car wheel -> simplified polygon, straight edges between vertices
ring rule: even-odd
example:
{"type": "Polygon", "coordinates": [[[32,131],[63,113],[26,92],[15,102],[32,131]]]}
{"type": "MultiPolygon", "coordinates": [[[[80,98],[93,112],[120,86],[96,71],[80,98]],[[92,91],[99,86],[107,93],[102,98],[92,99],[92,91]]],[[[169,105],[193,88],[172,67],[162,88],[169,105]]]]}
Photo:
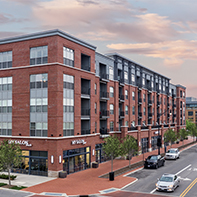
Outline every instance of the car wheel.
{"type": "Polygon", "coordinates": [[[155,169],[158,169],[158,164],[156,164],[155,169]]]}
{"type": "Polygon", "coordinates": [[[163,160],[162,166],[166,165],[165,164],[165,162],[163,160]]]}

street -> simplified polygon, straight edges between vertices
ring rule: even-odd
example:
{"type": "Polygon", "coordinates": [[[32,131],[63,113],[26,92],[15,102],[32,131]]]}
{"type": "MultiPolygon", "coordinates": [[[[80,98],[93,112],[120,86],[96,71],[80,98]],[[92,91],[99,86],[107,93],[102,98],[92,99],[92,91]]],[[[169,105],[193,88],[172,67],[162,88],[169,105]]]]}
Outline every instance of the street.
{"type": "Polygon", "coordinates": [[[197,173],[197,146],[194,146],[180,153],[180,159],[174,160],[166,160],[165,165],[164,167],[161,167],[156,170],[157,169],[142,169],[136,172],[130,174],[127,176],[135,177],[139,180],[136,182],[124,188],[123,191],[128,191],[143,192],[153,194],[160,194],[168,196],[182,196],[180,197],[189,196],[195,196],[195,192],[197,189],[196,181],[197,173]],[[180,177],[181,181],[180,186],[175,191],[171,193],[161,192],[155,191],[155,183],[157,182],[157,178],[160,178],[163,173],[169,173],[176,174],[180,177]]]}

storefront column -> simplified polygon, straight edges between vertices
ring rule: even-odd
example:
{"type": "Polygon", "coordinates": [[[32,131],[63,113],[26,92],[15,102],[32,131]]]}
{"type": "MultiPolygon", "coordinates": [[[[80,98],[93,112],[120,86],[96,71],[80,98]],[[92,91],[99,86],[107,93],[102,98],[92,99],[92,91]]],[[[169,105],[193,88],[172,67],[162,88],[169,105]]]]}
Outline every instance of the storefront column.
{"type": "Polygon", "coordinates": [[[151,125],[149,125],[148,128],[149,129],[148,132],[148,141],[149,139],[148,147],[148,151],[151,152],[152,151],[151,138],[152,137],[151,132],[151,125]]]}
{"type": "Polygon", "coordinates": [[[137,129],[138,131],[137,135],[138,143],[139,152],[141,155],[142,151],[141,146],[142,148],[141,141],[141,126],[137,125],[137,129]]]}
{"type": "Polygon", "coordinates": [[[128,126],[122,126],[121,129],[121,139],[125,138],[128,133],[128,126]]]}

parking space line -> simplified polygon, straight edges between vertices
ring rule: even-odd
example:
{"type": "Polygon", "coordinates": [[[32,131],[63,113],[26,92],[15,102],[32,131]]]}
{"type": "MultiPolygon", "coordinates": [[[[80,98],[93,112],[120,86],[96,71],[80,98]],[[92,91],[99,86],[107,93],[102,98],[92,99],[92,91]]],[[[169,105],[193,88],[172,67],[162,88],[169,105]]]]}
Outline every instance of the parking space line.
{"type": "Polygon", "coordinates": [[[176,173],[177,176],[179,174],[191,166],[191,164],[188,165],[188,166],[176,173]]]}

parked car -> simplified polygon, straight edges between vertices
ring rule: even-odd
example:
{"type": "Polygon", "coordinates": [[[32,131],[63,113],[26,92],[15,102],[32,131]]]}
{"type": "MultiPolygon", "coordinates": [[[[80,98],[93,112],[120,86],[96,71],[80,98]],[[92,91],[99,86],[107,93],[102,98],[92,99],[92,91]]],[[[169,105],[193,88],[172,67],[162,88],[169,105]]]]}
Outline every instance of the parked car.
{"type": "Polygon", "coordinates": [[[147,157],[144,163],[144,168],[156,168],[156,169],[161,166],[164,166],[165,162],[164,156],[163,158],[161,155],[150,155],[149,157],[148,155],[148,159],[147,157]]]}
{"type": "Polygon", "coordinates": [[[159,191],[169,191],[173,192],[178,186],[179,188],[180,183],[180,179],[177,175],[173,174],[169,174],[165,173],[166,174],[163,174],[156,184],[156,190],[159,191]]]}
{"type": "Polygon", "coordinates": [[[175,159],[180,158],[180,153],[178,149],[179,148],[170,148],[165,155],[165,159],[174,159],[177,160],[175,159]]]}

